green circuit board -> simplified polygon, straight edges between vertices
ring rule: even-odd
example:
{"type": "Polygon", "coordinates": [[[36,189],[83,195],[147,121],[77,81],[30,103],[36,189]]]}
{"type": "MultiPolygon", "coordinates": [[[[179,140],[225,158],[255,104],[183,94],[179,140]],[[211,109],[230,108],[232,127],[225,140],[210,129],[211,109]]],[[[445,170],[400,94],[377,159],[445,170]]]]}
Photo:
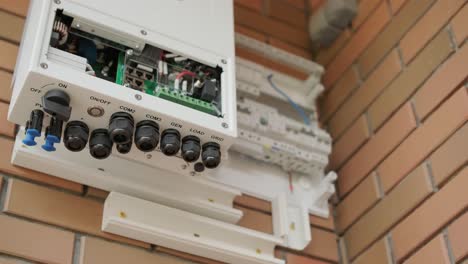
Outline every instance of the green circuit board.
{"type": "MultiPolygon", "coordinates": [[[[206,102],[202,100],[185,95],[178,91],[173,88],[174,83],[170,82],[164,85],[159,85],[157,81],[153,81],[145,80],[142,85],[142,89],[145,93],[182,105],[202,112],[217,116],[219,116],[219,112],[216,107],[216,106],[211,103],[206,102]]],[[[125,81],[125,53],[121,52],[119,55],[117,68],[116,79],[116,84],[124,85],[125,81]]]]}

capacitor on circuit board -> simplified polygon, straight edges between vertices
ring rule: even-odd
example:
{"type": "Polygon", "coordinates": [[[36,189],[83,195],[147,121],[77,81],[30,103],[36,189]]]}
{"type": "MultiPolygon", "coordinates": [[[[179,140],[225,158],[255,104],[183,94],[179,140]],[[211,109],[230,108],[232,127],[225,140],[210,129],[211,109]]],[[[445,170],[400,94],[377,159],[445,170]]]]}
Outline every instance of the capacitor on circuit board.
{"type": "Polygon", "coordinates": [[[167,75],[168,73],[168,66],[166,62],[163,62],[163,67],[164,65],[163,70],[164,75],[167,75]]]}
{"type": "Polygon", "coordinates": [[[178,78],[177,77],[174,81],[174,90],[179,90],[180,83],[180,79],[178,78]]]}
{"type": "Polygon", "coordinates": [[[188,84],[187,80],[184,80],[182,83],[182,92],[185,93],[187,92],[187,88],[188,84]]]}
{"type": "Polygon", "coordinates": [[[158,72],[161,76],[163,73],[163,62],[161,59],[158,63],[158,72]]]}

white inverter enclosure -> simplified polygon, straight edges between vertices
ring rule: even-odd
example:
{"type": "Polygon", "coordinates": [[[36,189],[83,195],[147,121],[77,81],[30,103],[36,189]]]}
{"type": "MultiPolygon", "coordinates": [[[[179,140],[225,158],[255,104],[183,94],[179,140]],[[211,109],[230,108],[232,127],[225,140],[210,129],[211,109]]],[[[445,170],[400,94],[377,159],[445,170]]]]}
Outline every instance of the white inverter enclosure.
{"type": "Polygon", "coordinates": [[[331,146],[330,136],[318,126],[315,114],[315,99],[323,89],[319,81],[324,69],[313,62],[234,33],[233,0],[132,0],[32,0],[13,80],[13,90],[8,119],[20,126],[11,161],[18,165],[105,190],[110,191],[103,214],[103,230],[109,232],[230,263],[285,263],[274,256],[274,247],[279,245],[301,251],[311,240],[309,213],[328,217],[328,199],[334,192],[335,173],[324,175],[331,146]],[[274,234],[266,234],[235,225],[242,216],[242,211],[233,208],[234,198],[243,192],[272,202],[274,234]],[[234,42],[311,74],[305,82],[235,57],[234,42]],[[306,107],[311,123],[303,123],[284,109],[288,102],[269,87],[275,81],[300,105],[306,107]]]}
{"type": "MultiPolygon", "coordinates": [[[[158,124],[160,133],[166,129],[172,128],[177,130],[182,138],[188,135],[193,135],[199,138],[202,144],[208,142],[216,142],[224,155],[232,143],[237,131],[236,120],[233,22],[232,17],[232,3],[228,1],[170,1],[159,0],[149,4],[144,1],[132,1],[130,9],[128,1],[61,1],[59,5],[51,1],[36,1],[32,3],[26,26],[14,79],[13,93],[9,115],[9,120],[20,125],[26,125],[32,110],[43,108],[42,98],[49,90],[58,90],[67,93],[70,98],[71,113],[67,121],[83,121],[91,130],[108,127],[112,113],[123,112],[132,115],[134,124],[144,120],[152,120],[158,124]],[[167,100],[167,95],[176,90],[181,98],[196,100],[196,103],[211,104],[193,97],[182,91],[184,81],[181,80],[177,90],[173,86],[177,80],[170,80],[162,86],[160,82],[162,77],[169,79],[170,72],[155,81],[163,94],[151,94],[142,88],[133,87],[124,80],[120,85],[117,80],[110,81],[97,77],[98,70],[93,68],[97,75],[90,74],[90,69],[81,68],[80,65],[91,64],[90,59],[80,62],[82,57],[67,51],[61,52],[51,45],[54,25],[57,21],[57,12],[72,20],[68,28],[68,39],[79,35],[79,41],[92,39],[91,43],[101,41],[96,44],[99,55],[99,46],[111,45],[117,47],[114,51],[132,59],[127,52],[135,54],[141,53],[140,59],[144,59],[146,47],[152,48],[147,54],[164,54],[166,61],[181,59],[212,71],[219,70],[217,93],[214,112],[210,114],[196,109],[197,105],[187,106],[185,101],[167,100]],[[156,19],[169,19],[168,10],[184,12],[180,5],[188,5],[187,8],[200,8],[214,15],[205,15],[195,24],[188,16],[178,16],[177,23],[168,22],[163,25],[156,19]],[[208,36],[206,32],[198,28],[209,27],[217,32],[216,37],[208,36]],[[137,10],[144,12],[155,11],[150,14],[136,14],[137,10]]],[[[156,58],[153,65],[137,64],[138,69],[146,70],[154,66],[152,74],[159,75],[158,71],[171,70],[171,65],[156,58]]],[[[124,157],[146,163],[145,153],[133,150],[124,157]]],[[[173,73],[181,73],[176,69],[178,65],[172,65],[173,73]]],[[[118,64],[117,58],[110,63],[118,64]]],[[[196,81],[189,80],[194,86],[196,81]]],[[[157,166],[154,162],[148,165],[157,166]]],[[[48,121],[46,115],[44,125],[48,121]]]]}

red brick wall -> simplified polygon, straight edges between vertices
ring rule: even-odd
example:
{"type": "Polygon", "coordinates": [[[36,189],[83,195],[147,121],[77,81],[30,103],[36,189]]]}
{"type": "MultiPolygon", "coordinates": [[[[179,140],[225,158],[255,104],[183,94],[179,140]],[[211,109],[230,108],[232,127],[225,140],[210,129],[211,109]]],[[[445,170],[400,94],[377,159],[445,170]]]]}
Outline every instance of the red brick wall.
{"type": "Polygon", "coordinates": [[[328,68],[323,80],[327,90],[320,103],[322,123],[327,127],[334,139],[334,148],[329,168],[338,171],[338,201],[335,209],[336,221],[344,263],[461,263],[468,255],[468,193],[466,189],[468,182],[468,97],[467,88],[468,66],[468,45],[466,41],[468,34],[468,7],[466,0],[360,0],[359,13],[351,27],[340,36],[330,48],[320,51],[316,59],[328,68]]]}
{"type": "MultiPolygon", "coordinates": [[[[17,260],[36,261],[46,263],[71,263],[72,257],[85,263],[181,263],[184,258],[199,263],[219,263],[214,261],[161,247],[105,233],[100,231],[103,201],[108,193],[104,191],[11,165],[10,160],[15,132],[14,125],[5,120],[11,93],[10,84],[29,0],[0,0],[0,150],[0,182],[3,186],[0,191],[0,263],[24,263],[17,260]]],[[[236,31],[250,36],[306,58],[310,58],[309,45],[306,29],[306,20],[309,7],[306,1],[298,0],[254,0],[242,1],[235,1],[236,31]]],[[[313,243],[301,252],[294,252],[279,248],[276,252],[278,257],[287,260],[288,264],[312,264],[337,263],[339,259],[333,220],[311,216],[313,243]]],[[[244,195],[236,198],[235,207],[243,211],[245,216],[238,225],[264,232],[272,232],[271,203],[244,195]]],[[[279,63],[243,48],[237,48],[237,55],[299,78],[307,78],[305,73],[279,63]]]]}

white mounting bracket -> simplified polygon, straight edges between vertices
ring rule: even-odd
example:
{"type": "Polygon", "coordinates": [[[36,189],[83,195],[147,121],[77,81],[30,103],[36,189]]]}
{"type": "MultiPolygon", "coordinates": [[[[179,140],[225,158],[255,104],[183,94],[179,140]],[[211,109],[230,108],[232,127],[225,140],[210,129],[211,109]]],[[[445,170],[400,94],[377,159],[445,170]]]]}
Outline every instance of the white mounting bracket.
{"type": "Polygon", "coordinates": [[[113,233],[154,244],[163,246],[228,263],[259,264],[285,264],[285,261],[274,257],[274,249],[277,244],[282,244],[282,239],[277,237],[198,215],[118,193],[113,192],[107,197],[104,208],[102,229],[107,232],[113,233]]]}
{"type": "Polygon", "coordinates": [[[314,175],[307,175],[290,173],[290,176],[278,166],[260,162],[241,154],[231,152],[228,160],[225,161],[223,166],[213,173],[208,177],[215,181],[229,186],[239,190],[244,193],[266,200],[274,202],[281,195],[286,195],[287,199],[287,208],[292,206],[297,208],[304,207],[310,213],[325,218],[329,217],[329,209],[327,201],[333,195],[335,188],[333,183],[336,178],[336,174],[332,171],[325,177],[321,172],[314,175]],[[266,184],[269,188],[264,188],[266,184]]]}
{"type": "Polygon", "coordinates": [[[283,246],[295,249],[302,250],[308,245],[311,240],[311,234],[308,211],[306,207],[302,204],[297,205],[288,203],[286,195],[283,193],[278,196],[272,203],[272,212],[274,233],[284,239],[283,246]]]}

